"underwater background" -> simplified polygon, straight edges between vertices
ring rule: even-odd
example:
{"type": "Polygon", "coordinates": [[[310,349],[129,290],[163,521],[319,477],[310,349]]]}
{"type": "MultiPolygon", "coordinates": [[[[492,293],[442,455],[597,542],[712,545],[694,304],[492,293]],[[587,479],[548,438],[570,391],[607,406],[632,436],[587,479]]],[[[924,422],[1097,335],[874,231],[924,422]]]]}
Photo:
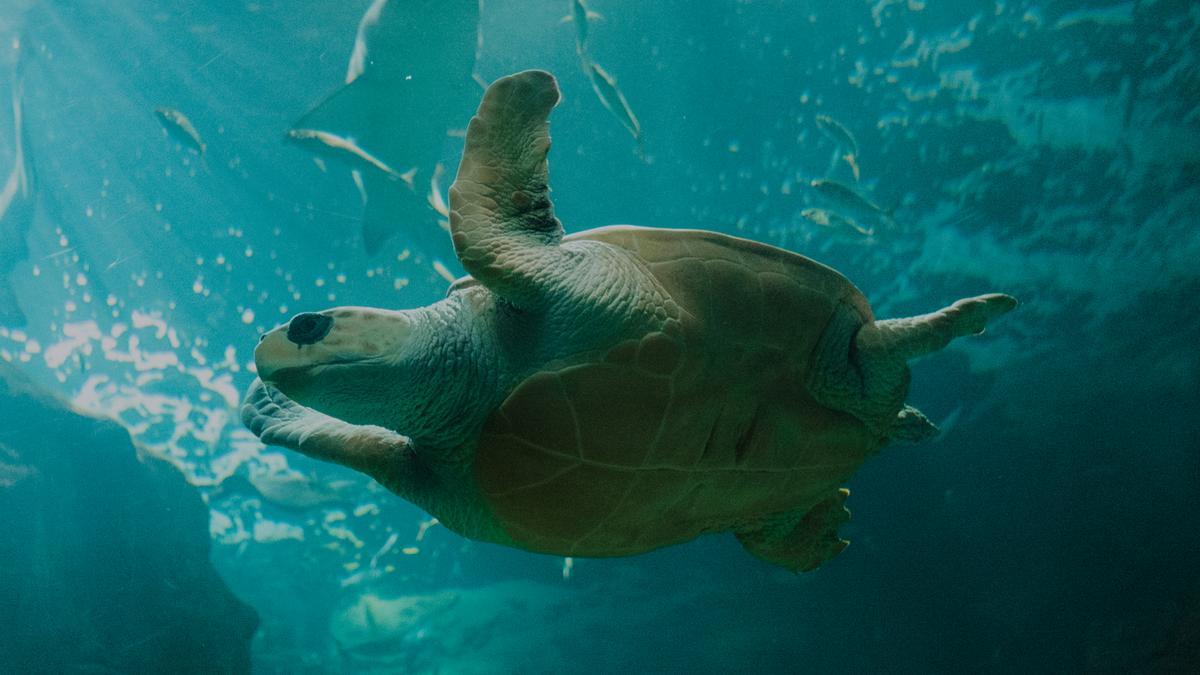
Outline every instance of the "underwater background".
{"type": "Polygon", "coordinates": [[[1200,664],[1200,4],[1187,1],[685,0],[455,0],[297,1],[0,0],[0,575],[0,672],[959,672],[1186,672],[1200,664]],[[914,364],[910,400],[943,428],[936,441],[884,449],[850,480],[852,520],[839,530],[853,545],[816,571],[796,576],[748,555],[732,536],[713,536],[634,558],[566,560],[465,541],[360,474],[260,444],[237,420],[258,336],[296,313],[345,304],[405,308],[433,303],[460,272],[434,206],[453,180],[465,127],[487,81],[531,67],[556,74],[564,99],[552,117],[551,181],[557,214],[569,233],[613,223],[712,229],[784,247],[837,268],[866,293],[879,317],[915,315],[980,292],[1009,292],[1023,304],[990,329],[914,364]],[[355,142],[359,155],[287,132],[315,128],[355,142]],[[831,199],[813,180],[849,185],[868,205],[831,199]],[[120,426],[71,414],[46,395],[120,426]]]}

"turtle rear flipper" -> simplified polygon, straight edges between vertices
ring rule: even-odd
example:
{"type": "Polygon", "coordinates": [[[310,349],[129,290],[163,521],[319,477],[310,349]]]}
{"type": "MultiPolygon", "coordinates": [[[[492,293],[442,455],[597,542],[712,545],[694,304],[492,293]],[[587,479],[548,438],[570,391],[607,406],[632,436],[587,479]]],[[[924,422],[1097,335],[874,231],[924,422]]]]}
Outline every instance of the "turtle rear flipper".
{"type": "Polygon", "coordinates": [[[955,338],[982,333],[990,320],[1010,311],[1018,305],[1016,299],[1008,295],[996,293],[961,299],[949,306],[932,313],[913,317],[877,321],[862,328],[856,340],[859,353],[869,358],[884,354],[894,361],[905,361],[937,351],[945,347],[955,338]]]}
{"type": "Polygon", "coordinates": [[[319,460],[337,463],[366,474],[388,488],[413,501],[428,487],[427,473],[412,449],[410,439],[380,426],[351,424],[305,407],[290,399],[271,384],[257,379],[246,395],[241,410],[242,421],[263,443],[292,449],[319,460]]]}
{"type": "Polygon", "coordinates": [[[845,304],[836,310],[818,345],[808,386],[815,398],[824,405],[851,413],[881,438],[911,442],[932,436],[937,430],[914,408],[904,406],[910,379],[907,361],[942,349],[954,339],[983,332],[988,322],[1017,307],[1016,298],[998,293],[962,299],[938,311],[913,317],[863,322],[861,316],[845,304]]]}
{"type": "Polygon", "coordinates": [[[851,513],[843,505],[850,491],[842,488],[835,491],[828,497],[806,511],[785,513],[767,519],[753,527],[738,532],[737,537],[746,549],[759,558],[798,573],[813,570],[845,549],[849,542],[837,536],[837,527],[849,519],[851,513]]]}

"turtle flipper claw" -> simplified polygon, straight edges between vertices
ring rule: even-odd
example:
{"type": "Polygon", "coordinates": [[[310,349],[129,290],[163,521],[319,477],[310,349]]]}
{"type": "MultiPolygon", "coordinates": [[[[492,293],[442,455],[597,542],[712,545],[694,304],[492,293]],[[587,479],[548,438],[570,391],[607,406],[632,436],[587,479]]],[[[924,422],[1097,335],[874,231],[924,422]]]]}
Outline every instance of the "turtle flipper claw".
{"type": "Polygon", "coordinates": [[[258,379],[246,394],[240,413],[243,424],[266,444],[296,448],[292,440],[300,431],[306,409],[286,397],[276,388],[258,379]]]}
{"type": "Polygon", "coordinates": [[[1017,300],[1011,296],[999,293],[993,293],[959,300],[940,312],[949,316],[952,326],[948,329],[953,338],[971,334],[979,335],[984,333],[986,325],[990,320],[1010,311],[1018,305],[1017,300]]]}
{"type": "Polygon", "coordinates": [[[753,555],[798,573],[813,570],[845,549],[849,542],[840,538],[836,529],[850,518],[850,511],[843,506],[850,491],[842,487],[832,492],[828,497],[806,510],[780,514],[768,519],[751,529],[736,533],[739,540],[753,555]]]}

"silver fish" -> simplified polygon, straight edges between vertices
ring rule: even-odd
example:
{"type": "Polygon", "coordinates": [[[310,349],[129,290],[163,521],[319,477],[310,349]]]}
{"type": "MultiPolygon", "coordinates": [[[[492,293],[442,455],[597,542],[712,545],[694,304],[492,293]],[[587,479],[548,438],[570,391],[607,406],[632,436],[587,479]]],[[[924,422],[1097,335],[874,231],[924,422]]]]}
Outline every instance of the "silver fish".
{"type": "Polygon", "coordinates": [[[313,152],[346,161],[353,165],[364,164],[391,176],[405,181],[411,185],[416,170],[403,173],[398,172],[380,159],[358,145],[353,139],[340,136],[329,132],[313,129],[292,129],[287,132],[288,137],[313,152]]]}
{"type": "Polygon", "coordinates": [[[811,181],[810,186],[820,194],[822,198],[839,211],[848,215],[858,221],[869,221],[873,219],[881,219],[888,222],[892,220],[892,209],[883,209],[853,189],[836,181],[825,179],[816,179],[811,181]]]}
{"type": "Polygon", "coordinates": [[[13,86],[12,105],[15,150],[13,168],[0,191],[0,219],[4,218],[12,204],[19,199],[29,199],[32,193],[25,155],[22,116],[23,109],[21,84],[18,80],[13,86]]]}
{"type": "Polygon", "coordinates": [[[818,114],[815,119],[816,124],[821,133],[836,144],[839,150],[835,152],[829,168],[831,172],[838,160],[844,161],[850,168],[856,182],[860,177],[860,169],[857,161],[858,149],[857,141],[853,134],[839,121],[828,115],[818,114]]]}
{"type": "Polygon", "coordinates": [[[198,132],[188,117],[178,110],[170,107],[156,107],[154,112],[170,136],[182,144],[195,150],[202,156],[206,153],[206,145],[198,132]]]}
{"type": "Polygon", "coordinates": [[[853,219],[841,215],[835,212],[819,208],[807,208],[801,211],[800,215],[819,226],[833,228],[843,231],[851,231],[865,237],[871,237],[875,234],[873,228],[863,226],[853,219]]]}
{"type": "Polygon", "coordinates": [[[13,166],[0,189],[0,324],[13,326],[25,323],[26,319],[19,305],[15,292],[9,282],[9,273],[19,261],[27,257],[26,235],[32,227],[37,207],[36,177],[26,132],[23,125],[23,77],[22,66],[24,53],[19,39],[13,39],[13,49],[17,50],[16,63],[12,81],[12,101],[13,166]]]}
{"type": "Polygon", "coordinates": [[[853,134],[841,123],[829,115],[822,114],[818,114],[815,119],[816,124],[818,128],[824,135],[835,143],[847,149],[851,155],[857,156],[858,152],[858,146],[857,141],[853,134]]]}
{"type": "Polygon", "coordinates": [[[355,42],[347,69],[345,84],[351,84],[364,72],[368,55],[368,34],[378,25],[382,13],[387,4],[388,0],[374,0],[361,18],[357,29],[355,42]]]}
{"type": "Polygon", "coordinates": [[[445,169],[444,165],[440,162],[436,164],[430,180],[430,191],[427,197],[427,201],[437,214],[446,219],[450,218],[449,211],[449,207],[444,197],[440,184],[440,179],[445,169]]]}
{"type": "Polygon", "coordinates": [[[582,55],[586,50],[586,43],[589,32],[589,24],[593,21],[604,19],[602,15],[590,9],[583,0],[571,0],[570,13],[562,18],[562,23],[573,22],[576,28],[576,43],[577,49],[582,55]]]}
{"type": "Polygon", "coordinates": [[[480,0],[371,0],[360,19],[343,85],[292,125],[293,131],[319,130],[351,143],[339,149],[316,137],[303,140],[305,148],[320,155],[340,157],[362,171],[363,191],[371,196],[362,209],[362,236],[367,253],[378,253],[389,239],[402,230],[421,252],[434,256],[452,256],[449,237],[436,224],[438,216],[427,204],[423,192],[410,188],[413,177],[389,169],[414,167],[425,173],[443,158],[445,134],[470,117],[478,100],[472,84],[479,45],[480,0]],[[407,183],[399,186],[395,177],[407,183]]]}
{"type": "Polygon", "coordinates": [[[640,124],[614,78],[597,63],[588,63],[588,74],[595,92],[603,104],[631,134],[640,145],[642,141],[640,124]]]}

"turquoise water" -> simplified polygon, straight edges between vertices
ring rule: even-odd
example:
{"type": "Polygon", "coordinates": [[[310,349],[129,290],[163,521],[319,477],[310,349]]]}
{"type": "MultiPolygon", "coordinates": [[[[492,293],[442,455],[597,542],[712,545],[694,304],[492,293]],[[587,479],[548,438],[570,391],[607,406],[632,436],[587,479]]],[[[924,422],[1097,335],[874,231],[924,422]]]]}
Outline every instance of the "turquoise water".
{"type": "MultiPolygon", "coordinates": [[[[102,544],[152,545],[168,528],[148,504],[66,528],[55,519],[88,499],[115,499],[128,485],[117,477],[93,491],[87,479],[128,463],[129,447],[92,457],[98,438],[14,404],[2,410],[0,596],[22,600],[9,619],[25,636],[0,645],[0,671],[105,672],[244,669],[211,654],[246,650],[255,672],[1170,672],[1200,661],[1200,321],[1195,310],[1200,287],[1200,6],[1179,0],[1127,2],[630,2],[594,0],[582,26],[566,0],[403,2],[2,2],[0,15],[0,360],[42,388],[126,427],[143,458],[173,465],[207,507],[208,557],[226,587],[259,616],[254,635],[200,653],[171,640],[178,616],[137,601],[89,610],[85,595],[51,593],[62,573],[99,590],[170,586],[102,544]],[[986,331],[914,364],[910,400],[944,430],[934,442],[884,449],[848,481],[853,519],[840,530],[853,545],[815,572],[796,576],[747,555],[732,536],[711,536],[634,558],[563,560],[464,540],[357,473],[261,444],[237,420],[259,335],[298,313],[339,305],[414,308],[439,300],[461,270],[432,203],[446,196],[483,83],[531,67],[555,73],[564,97],[551,119],[551,181],[556,212],[568,233],[614,223],[711,229],[785,247],[841,270],[866,294],[879,317],[918,315],[975,293],[1006,291],[1023,304],[986,331]],[[54,482],[18,446],[45,438],[45,466],[88,466],[82,479],[54,482]],[[831,179],[880,209],[844,202],[811,184],[831,179]],[[293,129],[319,129],[344,142],[342,149],[286,136],[293,129]],[[180,112],[188,125],[155,114],[156,107],[180,112]]],[[[184,560],[203,566],[203,545],[184,560]]],[[[171,579],[172,565],[145,568],[171,579]]]]}

